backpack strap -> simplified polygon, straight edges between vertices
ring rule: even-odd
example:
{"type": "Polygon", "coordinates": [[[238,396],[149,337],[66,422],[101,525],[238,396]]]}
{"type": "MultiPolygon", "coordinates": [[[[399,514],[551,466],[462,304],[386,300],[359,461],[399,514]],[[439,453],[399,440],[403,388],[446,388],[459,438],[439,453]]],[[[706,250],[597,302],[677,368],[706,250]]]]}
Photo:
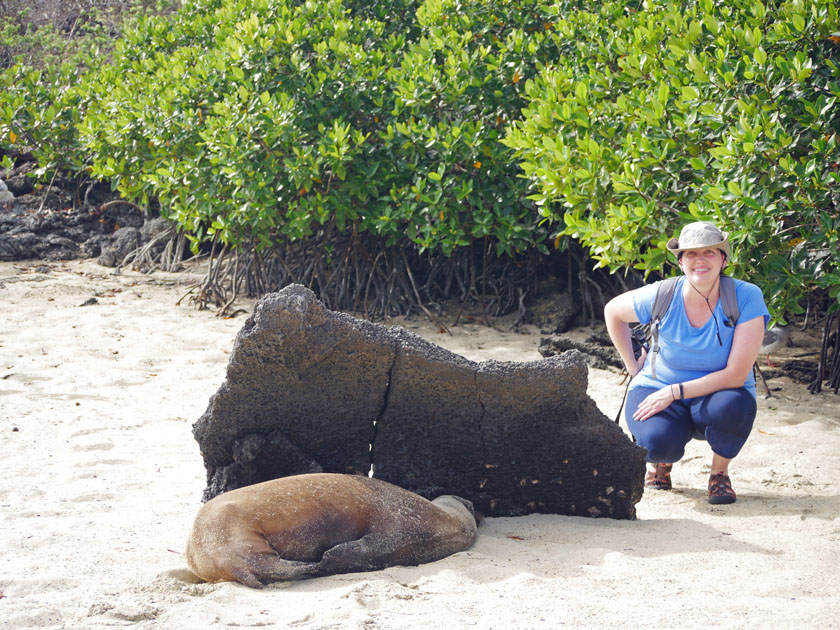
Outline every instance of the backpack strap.
{"type": "Polygon", "coordinates": [[[720,297],[724,313],[727,319],[724,323],[727,327],[735,328],[738,322],[740,313],[737,301],[734,280],[729,276],[722,274],[720,278],[720,297]]]}
{"type": "Polygon", "coordinates": [[[669,308],[678,279],[678,277],[671,277],[662,281],[657,288],[657,292],[651,312],[650,327],[651,349],[650,348],[651,370],[652,379],[656,379],[655,362],[660,349],[659,344],[659,326],[662,318],[669,308]]]}

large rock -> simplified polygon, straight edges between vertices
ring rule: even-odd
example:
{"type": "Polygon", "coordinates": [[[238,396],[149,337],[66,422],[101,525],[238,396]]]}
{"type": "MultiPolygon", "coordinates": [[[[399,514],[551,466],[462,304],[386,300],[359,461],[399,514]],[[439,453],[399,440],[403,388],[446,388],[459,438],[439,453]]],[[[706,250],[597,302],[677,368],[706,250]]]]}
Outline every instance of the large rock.
{"type": "Polygon", "coordinates": [[[490,516],[520,515],[534,512],[632,518],[643,489],[644,455],[587,395],[587,368],[583,354],[574,351],[536,362],[473,362],[428,342],[401,327],[387,327],[327,310],[305,287],[294,285],[263,298],[238,334],[224,382],[193,429],[207,468],[206,500],[231,489],[282,476],[316,471],[369,474],[431,498],[450,493],[473,500],[478,510],[490,516]]]}
{"type": "Polygon", "coordinates": [[[580,312],[580,304],[568,290],[557,290],[551,293],[551,297],[537,299],[534,304],[529,307],[528,312],[532,323],[542,331],[547,331],[553,333],[563,333],[570,329],[580,312]]]}
{"type": "Polygon", "coordinates": [[[142,242],[142,235],[140,229],[133,227],[125,227],[118,230],[108,242],[101,245],[101,252],[97,261],[100,265],[108,267],[115,267],[120,266],[125,257],[140,246],[142,242]]]}

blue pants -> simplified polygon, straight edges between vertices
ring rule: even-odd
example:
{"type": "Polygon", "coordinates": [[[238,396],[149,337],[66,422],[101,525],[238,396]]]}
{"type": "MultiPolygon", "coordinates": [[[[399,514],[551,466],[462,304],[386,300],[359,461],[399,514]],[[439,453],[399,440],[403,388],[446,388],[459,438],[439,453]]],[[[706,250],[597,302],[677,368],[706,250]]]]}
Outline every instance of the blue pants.
{"type": "Polygon", "coordinates": [[[708,441],[714,453],[728,459],[734,458],[744,445],[751,431],[757,410],[756,400],[750,392],[744,388],[721,390],[705,396],[672,402],[666,409],[642,422],[635,421],[633,415],[645,397],[658,390],[648,387],[631,388],[627,397],[625,417],[629,429],[639,445],[647,449],[647,461],[657,463],[671,463],[680,460],[684,454],[685,446],[692,438],[708,441]]]}

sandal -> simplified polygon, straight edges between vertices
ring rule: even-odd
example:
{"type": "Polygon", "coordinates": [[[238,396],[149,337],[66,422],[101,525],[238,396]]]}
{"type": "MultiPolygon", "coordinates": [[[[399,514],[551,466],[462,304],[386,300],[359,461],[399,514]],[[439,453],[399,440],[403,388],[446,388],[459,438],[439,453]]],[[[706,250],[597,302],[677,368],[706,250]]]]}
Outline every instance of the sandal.
{"type": "Polygon", "coordinates": [[[672,463],[655,463],[655,471],[648,470],[645,479],[645,487],[660,490],[668,490],[672,489],[672,485],[670,475],[673,465],[672,463]]]}
{"type": "Polygon", "coordinates": [[[736,502],[736,494],[732,487],[730,479],[726,474],[722,473],[710,475],[709,484],[709,503],[714,505],[729,504],[736,502]]]}

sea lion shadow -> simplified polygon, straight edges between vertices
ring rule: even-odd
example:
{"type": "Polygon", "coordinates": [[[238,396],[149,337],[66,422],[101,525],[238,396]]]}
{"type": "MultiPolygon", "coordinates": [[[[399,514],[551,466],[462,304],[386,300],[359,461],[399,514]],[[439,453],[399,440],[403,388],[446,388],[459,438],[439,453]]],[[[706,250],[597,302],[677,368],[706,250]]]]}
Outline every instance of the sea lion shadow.
{"type": "MultiPolygon", "coordinates": [[[[272,582],[265,585],[264,590],[269,592],[275,590],[314,593],[331,592],[343,587],[350,587],[354,590],[372,588],[384,595],[393,594],[394,589],[408,593],[416,593],[419,585],[435,581],[436,577],[443,573],[463,574],[462,563],[472,555],[470,550],[465,550],[435,561],[414,565],[394,565],[376,570],[339,573],[300,580],[291,580],[272,582]]],[[[225,586],[236,588],[248,588],[238,583],[229,583],[225,586]]]]}

